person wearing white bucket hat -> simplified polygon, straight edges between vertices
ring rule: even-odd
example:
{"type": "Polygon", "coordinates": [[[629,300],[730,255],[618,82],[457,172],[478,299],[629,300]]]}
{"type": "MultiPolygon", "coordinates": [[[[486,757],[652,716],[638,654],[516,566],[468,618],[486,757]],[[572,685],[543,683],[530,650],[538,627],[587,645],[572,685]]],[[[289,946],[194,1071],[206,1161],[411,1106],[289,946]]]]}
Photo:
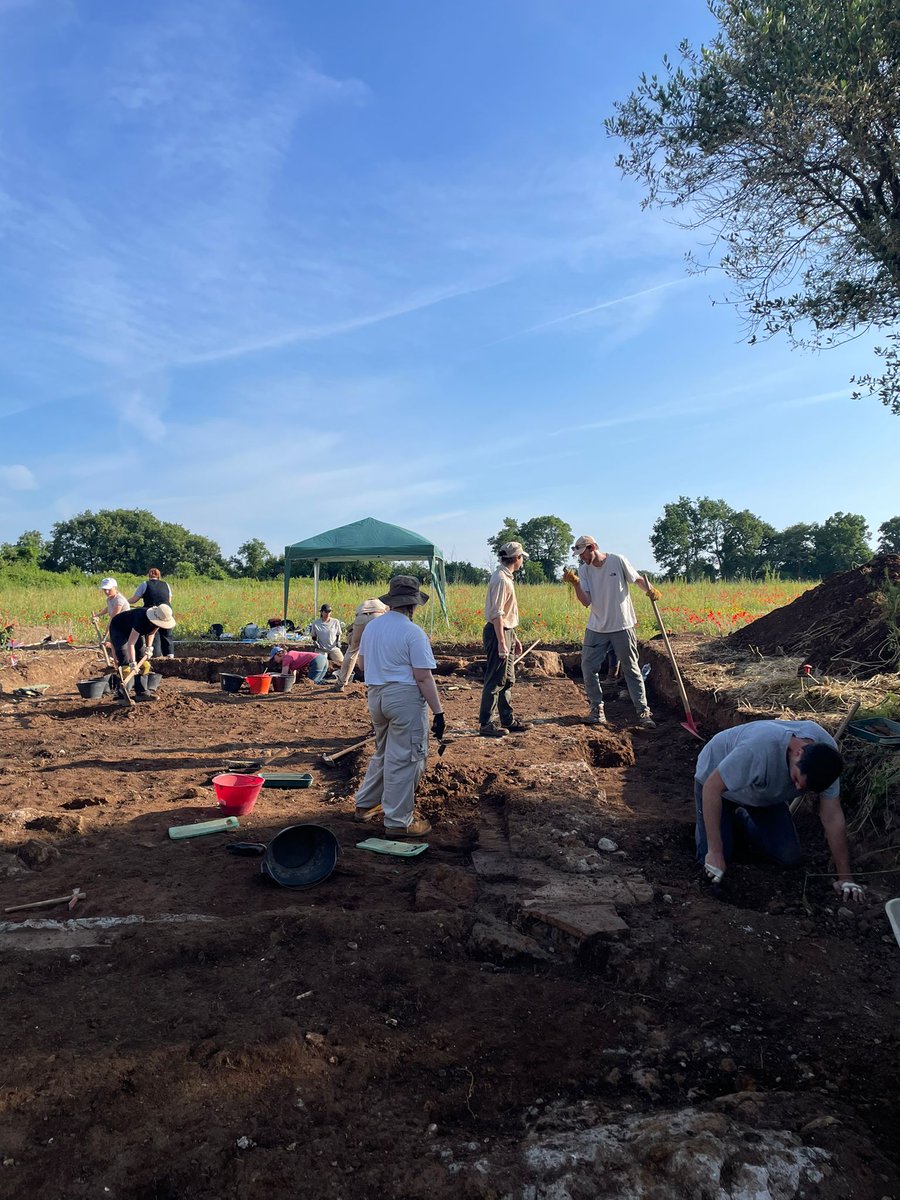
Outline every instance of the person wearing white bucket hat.
{"type": "Polygon", "coordinates": [[[389,611],[386,605],[376,597],[365,600],[356,608],[347,651],[337,678],[337,685],[336,690],[341,691],[352,681],[359,653],[360,640],[364,629],[371,621],[389,611]]]}

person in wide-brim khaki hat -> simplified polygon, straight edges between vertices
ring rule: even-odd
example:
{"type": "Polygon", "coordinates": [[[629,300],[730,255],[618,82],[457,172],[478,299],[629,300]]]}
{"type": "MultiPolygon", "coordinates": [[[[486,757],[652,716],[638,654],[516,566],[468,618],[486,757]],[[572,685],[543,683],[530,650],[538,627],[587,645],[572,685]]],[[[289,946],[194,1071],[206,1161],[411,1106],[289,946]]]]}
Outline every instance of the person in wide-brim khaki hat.
{"type": "Polygon", "coordinates": [[[163,629],[172,629],[176,624],[172,608],[167,604],[163,603],[146,609],[146,616],[152,623],[163,629]]]}
{"type": "Polygon", "coordinates": [[[392,609],[420,606],[428,602],[430,596],[419,589],[419,582],[414,576],[394,576],[390,581],[388,593],[379,597],[382,602],[392,609]]]}

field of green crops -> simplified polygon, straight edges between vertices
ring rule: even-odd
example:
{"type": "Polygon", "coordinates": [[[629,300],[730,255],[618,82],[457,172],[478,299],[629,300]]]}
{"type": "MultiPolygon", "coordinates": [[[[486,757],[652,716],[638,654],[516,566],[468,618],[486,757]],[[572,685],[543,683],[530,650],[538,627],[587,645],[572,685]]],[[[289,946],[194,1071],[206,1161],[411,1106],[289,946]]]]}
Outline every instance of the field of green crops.
{"type": "MultiPolygon", "coordinates": [[[[809,582],[741,581],[730,583],[663,584],[660,608],[670,631],[695,628],[714,635],[727,633],[790,601],[815,584],[809,582]]],[[[213,581],[200,578],[173,582],[173,606],[178,620],[177,637],[202,636],[213,622],[222,624],[227,632],[237,635],[244,623],[265,624],[268,618],[282,615],[282,583],[278,580],[264,581],[242,580],[213,581]]],[[[104,597],[91,583],[44,575],[41,583],[0,585],[0,624],[32,629],[42,626],[55,637],[71,636],[76,644],[94,640],[88,614],[103,607],[104,597]]],[[[587,612],[578,603],[571,589],[562,583],[518,587],[522,638],[544,642],[581,641],[587,612]]],[[[448,589],[449,627],[436,610],[434,617],[435,642],[480,642],[483,623],[484,587],[455,584],[448,589]]],[[[330,602],[338,619],[349,623],[356,605],[373,592],[373,587],[331,580],[320,585],[319,603],[330,602]]],[[[288,616],[299,626],[313,617],[313,589],[311,579],[292,580],[288,616]]],[[[642,592],[632,589],[639,620],[638,635],[649,636],[655,628],[651,606],[642,592]]],[[[120,589],[128,597],[140,579],[120,578],[120,589]]],[[[431,616],[426,608],[418,618],[430,629],[431,616]]]]}

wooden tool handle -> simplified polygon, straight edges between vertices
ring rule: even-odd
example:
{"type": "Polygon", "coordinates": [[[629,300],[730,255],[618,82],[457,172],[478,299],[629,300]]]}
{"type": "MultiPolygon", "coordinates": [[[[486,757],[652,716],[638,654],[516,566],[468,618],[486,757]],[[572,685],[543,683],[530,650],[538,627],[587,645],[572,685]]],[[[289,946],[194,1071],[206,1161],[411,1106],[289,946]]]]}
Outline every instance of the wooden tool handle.
{"type": "Polygon", "coordinates": [[[74,891],[62,896],[40,901],[6,907],[3,912],[7,913],[51,907],[63,903],[69,903],[74,899],[84,899],[87,894],[76,888],[74,891]]]}
{"type": "Polygon", "coordinates": [[[334,754],[324,754],[321,760],[329,765],[344,756],[363,747],[374,738],[371,736],[334,754]]]}

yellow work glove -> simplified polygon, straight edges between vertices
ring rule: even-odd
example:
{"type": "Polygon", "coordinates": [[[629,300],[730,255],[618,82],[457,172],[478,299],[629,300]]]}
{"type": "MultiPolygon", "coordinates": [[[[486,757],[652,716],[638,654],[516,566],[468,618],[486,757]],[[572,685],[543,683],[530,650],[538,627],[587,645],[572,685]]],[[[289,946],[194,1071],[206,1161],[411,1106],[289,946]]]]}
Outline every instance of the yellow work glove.
{"type": "Polygon", "coordinates": [[[662,593],[655,587],[651,584],[648,583],[648,594],[651,600],[658,603],[662,598],[662,593]]]}
{"type": "Polygon", "coordinates": [[[128,663],[124,665],[121,669],[121,675],[123,679],[127,679],[133,673],[135,668],[133,664],[128,663]]]}
{"type": "Polygon", "coordinates": [[[566,567],[563,572],[563,580],[568,584],[574,585],[579,583],[579,575],[572,567],[566,567]]]}
{"type": "Polygon", "coordinates": [[[141,674],[147,676],[152,670],[151,664],[149,660],[145,659],[141,664],[139,669],[141,674]]]}

